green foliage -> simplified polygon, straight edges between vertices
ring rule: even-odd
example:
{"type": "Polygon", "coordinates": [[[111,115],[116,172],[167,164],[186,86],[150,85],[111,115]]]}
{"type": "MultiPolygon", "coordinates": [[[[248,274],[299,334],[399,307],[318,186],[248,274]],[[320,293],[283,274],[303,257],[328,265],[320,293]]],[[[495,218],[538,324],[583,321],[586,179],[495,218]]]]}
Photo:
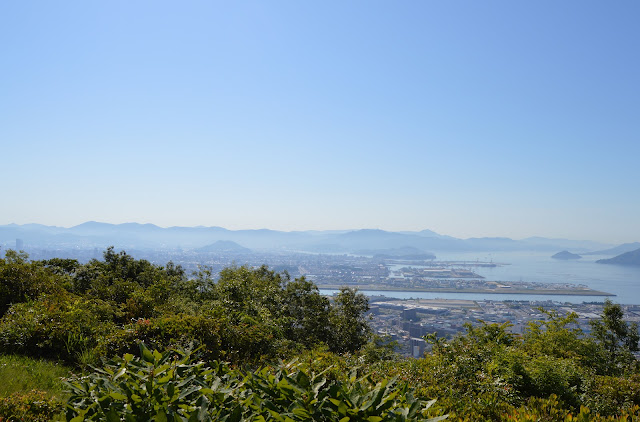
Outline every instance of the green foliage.
{"type": "Polygon", "coordinates": [[[470,324],[465,325],[468,334],[456,337],[450,342],[436,342],[431,359],[441,372],[440,376],[447,378],[450,382],[451,389],[456,389],[462,397],[470,394],[490,392],[497,397],[507,400],[512,391],[512,386],[505,385],[503,378],[508,369],[505,358],[515,351],[518,345],[518,341],[514,335],[507,331],[509,324],[487,324],[483,322],[480,326],[476,327],[470,324]]]}
{"type": "Polygon", "coordinates": [[[640,407],[636,406],[629,409],[618,409],[615,415],[603,415],[588,408],[582,405],[576,412],[569,411],[564,405],[554,394],[546,398],[530,398],[525,405],[511,410],[503,415],[499,420],[506,422],[604,422],[628,422],[640,420],[640,407]]]}
{"type": "Polygon", "coordinates": [[[369,342],[364,345],[360,351],[360,353],[366,363],[371,363],[390,360],[397,360],[402,357],[395,351],[398,346],[398,341],[392,341],[389,337],[385,337],[374,335],[369,342]]]}
{"type": "Polygon", "coordinates": [[[67,406],[67,420],[77,421],[86,420],[163,420],[167,421],[186,420],[204,420],[212,398],[218,403],[228,401],[229,395],[227,391],[235,386],[230,382],[225,382],[225,376],[229,369],[221,365],[213,369],[206,368],[202,362],[191,363],[189,353],[171,350],[162,354],[156,351],[152,352],[141,343],[140,350],[142,358],[135,358],[130,354],[126,354],[123,359],[115,359],[106,363],[103,369],[97,369],[92,373],[68,384],[71,394],[67,406]],[[215,377],[217,384],[212,383],[215,377]]]}
{"type": "Polygon", "coordinates": [[[78,356],[95,346],[99,338],[106,334],[112,327],[110,321],[110,308],[102,302],[65,295],[60,296],[48,297],[36,302],[20,303],[12,306],[0,321],[0,353],[18,353],[28,356],[62,359],[68,362],[74,362],[78,360],[78,356]]]}
{"type": "Polygon", "coordinates": [[[46,393],[41,391],[33,390],[25,392],[15,393],[8,396],[0,397],[0,422],[16,422],[20,421],[29,422],[47,422],[53,420],[59,415],[63,408],[63,404],[59,399],[48,397],[46,393]]]}
{"type": "Polygon", "coordinates": [[[371,335],[371,329],[366,319],[365,314],[369,309],[368,300],[365,296],[350,288],[341,288],[339,293],[335,296],[333,306],[330,311],[329,321],[331,325],[332,338],[329,344],[330,350],[337,353],[354,352],[362,347],[369,339],[371,335]]]}
{"type": "Polygon", "coordinates": [[[539,310],[545,314],[547,318],[543,320],[533,321],[528,323],[524,336],[524,344],[527,351],[532,354],[537,355],[547,355],[561,358],[584,359],[591,355],[594,351],[593,343],[587,338],[585,338],[582,332],[576,325],[578,315],[573,312],[563,316],[559,315],[556,311],[549,311],[539,308],[539,310]]]}
{"type": "Polygon", "coordinates": [[[92,260],[88,263],[75,269],[71,282],[71,292],[110,303],[114,310],[115,322],[126,323],[132,319],[143,318],[148,318],[159,315],[159,308],[165,304],[173,292],[179,292],[181,283],[186,282],[183,269],[170,263],[165,268],[157,266],[145,260],[137,260],[122,251],[116,254],[111,246],[104,253],[104,261],[92,260]]]}
{"type": "Polygon", "coordinates": [[[22,252],[18,252],[11,250],[7,250],[5,254],[5,258],[0,259],[0,317],[3,316],[12,304],[25,302],[37,299],[43,294],[58,292],[67,281],[65,277],[57,277],[54,273],[39,262],[29,262],[27,253],[22,252]]]}
{"type": "Polygon", "coordinates": [[[114,330],[101,340],[96,348],[96,353],[101,356],[112,356],[117,355],[121,356],[126,353],[136,353],[140,342],[144,342],[154,348],[165,349],[175,347],[187,347],[191,344],[199,346],[207,359],[216,359],[220,357],[221,349],[220,328],[220,321],[215,319],[202,316],[180,315],[169,315],[169,316],[151,319],[141,319],[114,330]]]}
{"type": "Polygon", "coordinates": [[[332,339],[332,329],[329,320],[331,306],[329,299],[321,295],[315,284],[303,277],[286,283],[283,293],[283,314],[287,322],[285,327],[287,339],[298,339],[306,347],[312,347],[320,343],[330,344],[332,339]]]}
{"type": "Polygon", "coordinates": [[[512,409],[507,413],[501,416],[500,421],[507,421],[530,422],[547,422],[564,421],[570,414],[557,396],[551,394],[546,398],[530,397],[524,405],[516,409],[512,409]]]}
{"type": "Polygon", "coordinates": [[[58,417],[64,409],[64,401],[66,397],[61,378],[70,375],[70,369],[55,363],[14,355],[0,355],[0,421],[48,421],[58,417]]]}
{"type": "Polygon", "coordinates": [[[510,372],[509,358],[517,349],[520,343],[518,339],[508,331],[509,324],[489,324],[482,322],[480,326],[466,325],[467,335],[460,335],[448,343],[434,338],[430,338],[434,345],[432,354],[419,362],[420,377],[413,382],[426,394],[437,396],[448,411],[457,415],[467,415],[472,420],[497,420],[512,404],[516,404],[520,398],[514,386],[505,380],[510,372]]]}
{"type": "MultiPolygon", "coordinates": [[[[444,420],[446,416],[426,418],[427,411],[436,400],[427,402],[414,397],[413,393],[406,383],[397,383],[395,379],[375,382],[369,374],[358,378],[353,371],[348,379],[328,382],[323,373],[309,374],[292,362],[276,371],[266,368],[246,376],[246,387],[251,390],[252,402],[250,406],[257,416],[262,416],[265,420],[290,421],[407,421],[420,420],[433,421],[444,420]]],[[[245,418],[251,420],[253,415],[249,413],[245,418]]]]}
{"type": "Polygon", "coordinates": [[[593,337],[599,347],[597,358],[598,360],[593,365],[598,367],[600,373],[604,375],[616,375],[633,372],[638,370],[638,362],[633,354],[640,350],[639,346],[640,336],[637,323],[630,324],[623,319],[624,313],[621,306],[613,303],[607,299],[604,306],[602,318],[598,320],[591,321],[593,337]]]}
{"type": "Polygon", "coordinates": [[[524,399],[534,397],[548,397],[552,394],[556,396],[567,406],[571,408],[579,408],[585,388],[585,380],[592,376],[591,372],[585,370],[575,360],[546,355],[530,356],[514,351],[505,356],[503,362],[510,369],[502,373],[504,381],[510,385],[518,397],[524,399]]]}
{"type": "Polygon", "coordinates": [[[223,358],[240,364],[282,357],[323,344],[337,352],[354,352],[367,342],[369,333],[364,314],[368,309],[367,298],[346,288],[332,301],[320,295],[316,285],[303,278],[291,280],[287,273],[277,273],[264,266],[253,269],[245,266],[228,268],[222,271],[218,280],[213,280],[210,268],[203,267],[191,278],[187,278],[182,268],[171,263],[162,268],[109,247],[104,253],[104,261],[94,260],[82,265],[75,260],[57,259],[29,262],[26,255],[9,251],[0,264],[0,308],[5,314],[0,321],[0,351],[65,360],[83,365],[95,362],[99,357],[132,351],[139,340],[160,348],[190,344],[202,345],[203,356],[212,359],[223,358]]]}
{"type": "Polygon", "coordinates": [[[51,269],[53,273],[62,275],[73,276],[80,266],[81,264],[75,259],[52,258],[52,259],[45,260],[41,261],[44,266],[51,269]]]}
{"type": "MultiPolygon", "coordinates": [[[[545,311],[543,320],[530,322],[522,337],[510,333],[510,323],[467,325],[465,333],[448,340],[432,335],[425,337],[433,349],[422,359],[400,359],[393,351],[393,344],[372,335],[367,319],[368,301],[361,293],[344,287],[333,299],[322,296],[313,282],[260,267],[230,267],[215,279],[210,268],[204,267],[188,278],[181,267],[169,263],[163,268],[108,248],[103,261],[93,260],[83,265],[74,260],[56,259],[30,262],[25,254],[9,251],[0,262],[0,352],[60,360],[86,368],[100,359],[125,354],[129,358],[109,362],[104,369],[77,381],[73,417],[114,418],[112,410],[138,418],[190,418],[273,420],[329,420],[329,414],[352,420],[394,420],[398,415],[388,409],[411,409],[414,405],[406,385],[413,386],[416,398],[440,398],[430,410],[432,415],[450,414],[450,420],[545,420],[588,421],[638,419],[640,388],[638,363],[634,355],[638,350],[638,327],[625,321],[621,306],[606,302],[601,320],[594,322],[591,336],[585,335],[576,325],[577,315],[545,311]],[[159,350],[197,348],[195,356],[210,363],[212,372],[183,352],[151,353],[152,358],[132,359],[141,342],[159,350]],[[254,368],[298,355],[297,364],[246,372],[217,363],[223,359],[240,368],[254,368]],[[169,381],[156,385],[159,370],[185,383],[168,392],[169,381]],[[143,397],[133,384],[143,379],[152,380],[143,403],[134,397],[143,397]],[[379,395],[391,408],[365,405],[379,395]],[[184,392],[187,385],[196,389],[174,398],[175,389],[184,392]],[[363,377],[346,377],[355,367],[363,377]],[[317,392],[312,387],[324,380],[317,392]],[[126,372],[114,379],[123,367],[126,372]]],[[[37,406],[24,405],[20,393],[34,388],[54,391],[43,372],[41,385],[26,382],[1,394],[18,394],[4,400],[25,418],[38,418],[37,406]]],[[[6,379],[29,379],[30,360],[22,371],[14,366],[0,367],[0,391],[6,379]]]]}
{"type": "Polygon", "coordinates": [[[368,421],[441,421],[445,416],[428,419],[425,414],[434,401],[426,402],[415,398],[407,385],[389,379],[376,383],[368,376],[357,378],[353,375],[346,380],[328,381],[323,373],[307,373],[293,362],[275,369],[267,368],[245,373],[214,361],[207,367],[201,362],[193,362],[189,353],[172,350],[162,353],[151,350],[140,344],[141,359],[126,354],[123,359],[115,359],[91,374],[68,384],[71,392],[67,407],[67,420],[75,422],[85,420],[109,420],[218,421],[368,421]]]}
{"type": "MultiPolygon", "coordinates": [[[[433,346],[433,352],[415,364],[411,372],[419,372],[412,382],[425,394],[440,397],[439,404],[456,417],[472,420],[498,420],[508,414],[512,420],[562,420],[573,417],[577,420],[601,420],[627,412],[631,414],[640,401],[637,375],[603,377],[594,374],[602,369],[596,363],[601,362],[602,341],[585,336],[574,324],[577,318],[575,314],[560,315],[554,312],[545,312],[546,319],[530,323],[523,337],[519,338],[507,332],[508,324],[482,324],[476,327],[468,325],[466,334],[447,341],[428,335],[427,339],[433,346]],[[590,407],[596,415],[588,413],[590,407]]],[[[633,327],[624,332],[625,324],[620,313],[612,313],[622,330],[617,331],[633,335],[633,327]]],[[[598,323],[610,328],[617,325],[607,321],[605,305],[605,318],[598,323]]],[[[629,344],[619,340],[617,353],[621,353],[629,344]]],[[[627,368],[634,366],[627,361],[627,368]]]]}
{"type": "Polygon", "coordinates": [[[584,406],[590,408],[593,412],[605,415],[613,415],[621,413],[622,411],[633,412],[636,407],[640,404],[640,374],[636,374],[627,378],[610,376],[596,376],[586,380],[587,384],[582,398],[584,406]]]}

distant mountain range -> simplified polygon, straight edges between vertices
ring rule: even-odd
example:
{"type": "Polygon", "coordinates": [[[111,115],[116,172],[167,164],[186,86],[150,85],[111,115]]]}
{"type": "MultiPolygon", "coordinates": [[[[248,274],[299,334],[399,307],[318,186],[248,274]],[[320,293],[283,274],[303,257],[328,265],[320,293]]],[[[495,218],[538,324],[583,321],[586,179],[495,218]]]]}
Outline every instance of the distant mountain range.
{"type": "Polygon", "coordinates": [[[606,264],[629,265],[636,266],[640,266],[640,248],[626,253],[624,253],[609,259],[602,259],[595,262],[597,263],[606,264]]]}
{"type": "Polygon", "coordinates": [[[119,249],[158,250],[196,250],[200,248],[211,248],[220,250],[228,247],[240,251],[245,248],[253,250],[290,251],[321,253],[353,253],[359,251],[377,251],[384,254],[391,250],[393,255],[403,248],[411,248],[411,255],[436,254],[444,252],[539,251],[555,251],[565,249],[580,253],[597,250],[606,250],[612,246],[596,242],[534,237],[520,240],[498,237],[460,239],[436,233],[430,230],[394,232],[372,229],[333,231],[297,231],[287,232],[264,229],[254,230],[230,230],[220,227],[174,227],[164,228],[151,224],[126,223],[122,224],[111,224],[90,221],[70,228],[32,224],[19,225],[13,224],[0,226],[0,244],[4,249],[16,247],[16,239],[21,239],[25,250],[32,248],[95,248],[102,249],[111,245],[119,249]]]}
{"type": "Polygon", "coordinates": [[[617,255],[633,251],[640,248],[640,242],[634,242],[632,243],[627,243],[617,246],[613,248],[591,252],[584,253],[584,255],[617,255]]]}

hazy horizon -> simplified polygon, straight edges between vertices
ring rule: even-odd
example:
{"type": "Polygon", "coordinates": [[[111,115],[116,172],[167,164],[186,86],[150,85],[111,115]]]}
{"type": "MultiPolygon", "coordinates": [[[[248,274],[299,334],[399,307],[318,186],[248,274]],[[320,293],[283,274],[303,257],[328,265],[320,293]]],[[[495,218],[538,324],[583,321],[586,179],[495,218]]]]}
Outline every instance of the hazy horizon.
{"type": "Polygon", "coordinates": [[[310,3],[290,1],[192,2],[144,1],[72,2],[5,2],[0,5],[0,94],[0,173],[4,181],[0,223],[36,223],[69,227],[88,221],[153,223],[159,226],[219,226],[234,230],[266,228],[280,231],[374,229],[411,232],[426,229],[454,237],[562,238],[618,244],[639,241],[640,119],[640,58],[637,54],[639,3],[628,0],[612,3],[594,1],[528,2],[489,1],[480,3],[359,1],[310,3]]]}
{"type": "Polygon", "coordinates": [[[402,232],[409,232],[418,233],[425,230],[433,232],[441,236],[448,236],[462,240],[474,238],[510,238],[514,240],[523,240],[531,238],[543,238],[553,240],[590,241],[613,245],[638,242],[640,239],[623,242],[613,242],[584,238],[566,238],[543,236],[536,234],[530,236],[520,237],[511,237],[498,234],[483,236],[456,236],[429,228],[409,229],[400,229],[396,230],[377,227],[355,227],[320,229],[302,229],[290,230],[276,229],[268,227],[244,227],[232,228],[214,224],[212,225],[161,225],[150,222],[137,222],[133,221],[111,222],[88,220],[77,224],[66,225],[44,224],[36,222],[24,223],[1,223],[0,227],[14,224],[21,226],[33,224],[67,229],[89,223],[120,225],[132,224],[145,225],[149,224],[163,229],[172,228],[193,228],[202,227],[209,228],[213,227],[220,228],[232,231],[255,230],[269,230],[289,233],[290,232],[346,232],[364,230],[378,230],[397,233],[402,232]]]}

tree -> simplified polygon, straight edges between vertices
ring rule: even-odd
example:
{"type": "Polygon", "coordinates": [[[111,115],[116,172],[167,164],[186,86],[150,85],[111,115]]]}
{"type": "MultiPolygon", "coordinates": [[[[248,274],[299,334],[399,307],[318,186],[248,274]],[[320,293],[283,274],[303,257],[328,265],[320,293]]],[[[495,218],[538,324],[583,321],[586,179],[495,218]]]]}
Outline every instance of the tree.
{"type": "Polygon", "coordinates": [[[319,343],[330,343],[332,330],[329,324],[330,306],[329,300],[324,296],[320,295],[318,288],[313,282],[309,281],[303,276],[291,282],[287,283],[284,289],[283,310],[287,319],[286,335],[290,340],[294,340],[303,344],[307,347],[311,347],[319,343]]]}
{"type": "Polygon", "coordinates": [[[371,335],[371,329],[366,318],[366,313],[369,309],[368,298],[354,289],[343,287],[334,299],[329,318],[332,332],[332,336],[329,345],[330,350],[337,353],[353,352],[359,350],[369,339],[371,335]]]}
{"type": "Polygon", "coordinates": [[[593,352],[593,343],[590,339],[585,339],[582,331],[577,325],[578,316],[574,311],[561,316],[556,310],[546,310],[542,308],[538,308],[546,317],[546,319],[528,322],[524,337],[524,345],[527,351],[535,355],[548,355],[561,358],[588,358],[593,352]]]}
{"type": "Polygon", "coordinates": [[[4,314],[11,304],[24,302],[36,299],[42,294],[60,291],[62,288],[52,271],[44,267],[39,261],[29,262],[27,253],[19,252],[10,249],[6,251],[4,259],[0,259],[0,317],[4,314]]]}
{"type": "Polygon", "coordinates": [[[244,316],[266,320],[276,320],[282,315],[282,290],[284,285],[289,279],[288,274],[281,274],[269,269],[265,264],[259,268],[253,269],[247,266],[225,268],[220,272],[220,276],[213,289],[212,297],[216,300],[230,313],[240,318],[244,316]]]}
{"type": "Polygon", "coordinates": [[[591,321],[592,331],[592,336],[600,347],[600,362],[601,371],[608,375],[619,375],[639,365],[633,353],[640,350],[639,346],[640,336],[637,323],[629,323],[624,320],[624,312],[621,305],[612,303],[608,298],[605,302],[601,319],[591,321]]]}
{"type": "Polygon", "coordinates": [[[50,259],[41,261],[44,266],[51,269],[55,274],[59,274],[64,275],[73,276],[78,268],[80,267],[80,263],[75,259],[55,258],[50,259]]]}

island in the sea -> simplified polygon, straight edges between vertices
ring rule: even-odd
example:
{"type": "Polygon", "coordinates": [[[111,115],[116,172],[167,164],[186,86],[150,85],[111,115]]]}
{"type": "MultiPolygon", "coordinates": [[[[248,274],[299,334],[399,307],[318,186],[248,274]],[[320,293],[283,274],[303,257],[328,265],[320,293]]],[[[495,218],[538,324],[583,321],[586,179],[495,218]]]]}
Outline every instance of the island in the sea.
{"type": "Polygon", "coordinates": [[[636,250],[629,252],[624,253],[609,259],[605,259],[597,260],[596,263],[607,264],[629,265],[634,266],[640,266],[640,249],[636,249],[636,250]]]}
{"type": "Polygon", "coordinates": [[[551,258],[561,260],[571,260],[578,259],[582,258],[582,256],[577,254],[572,253],[566,250],[564,250],[553,255],[551,258]]]}

